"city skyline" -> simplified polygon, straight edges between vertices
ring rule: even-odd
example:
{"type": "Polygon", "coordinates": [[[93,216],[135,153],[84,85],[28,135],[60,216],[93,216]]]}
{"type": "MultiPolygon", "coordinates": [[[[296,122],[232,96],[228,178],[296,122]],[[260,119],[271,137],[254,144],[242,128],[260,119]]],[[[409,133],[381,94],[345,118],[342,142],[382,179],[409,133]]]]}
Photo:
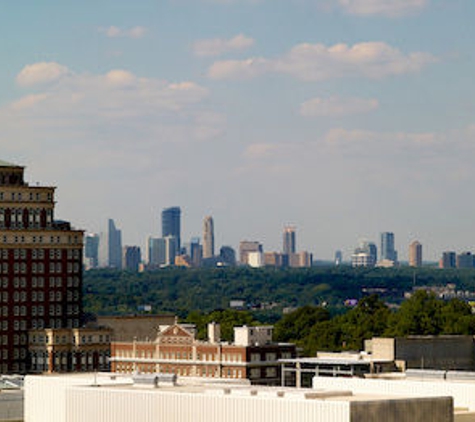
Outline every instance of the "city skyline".
{"type": "MultiPolygon", "coordinates": [[[[180,255],[179,250],[190,258],[194,266],[201,266],[201,258],[216,258],[221,255],[216,250],[223,248],[227,249],[232,248],[235,254],[240,254],[241,264],[246,262],[242,257],[241,249],[244,244],[252,245],[253,251],[258,246],[261,253],[267,252],[275,254],[295,254],[296,250],[296,226],[284,225],[282,233],[282,249],[272,249],[263,244],[260,239],[242,239],[236,247],[225,243],[221,245],[214,245],[214,219],[209,214],[203,218],[202,237],[193,236],[184,242],[180,250],[176,244],[176,236],[172,236],[170,232],[179,233],[181,224],[181,208],[175,206],[166,208],[161,211],[162,238],[155,237],[151,234],[142,242],[130,247],[136,247],[144,251],[142,263],[155,265],[173,265],[174,257],[180,255]],[[174,241],[172,257],[167,258],[168,242],[174,241]],[[193,247],[199,247],[200,260],[195,262],[193,256],[197,252],[193,247]],[[213,254],[205,254],[204,249],[214,250],[213,254]],[[155,256],[160,248],[162,257],[155,256]],[[163,243],[159,245],[152,246],[153,242],[163,243]],[[208,243],[207,248],[204,243],[208,243]]],[[[409,244],[400,246],[403,251],[407,251],[403,259],[399,259],[394,232],[385,232],[378,233],[379,246],[372,240],[365,237],[358,239],[359,244],[346,255],[339,249],[335,250],[333,258],[316,257],[315,261],[339,263],[354,264],[354,255],[362,252],[372,254],[371,266],[389,261],[412,266],[420,266],[424,263],[440,263],[446,253],[453,253],[455,268],[455,256],[472,256],[472,251],[457,248],[453,249],[447,248],[443,249],[435,259],[422,258],[422,245],[418,239],[412,239],[409,244]]],[[[99,238],[105,236],[86,231],[85,238],[86,258],[90,257],[87,253],[91,241],[97,242],[96,247],[100,246],[99,238]]],[[[115,228],[113,219],[108,219],[109,231],[111,224],[115,228]]],[[[89,258],[86,262],[86,267],[91,267],[89,258]]],[[[102,262],[101,267],[116,265],[106,265],[102,262]]],[[[312,251],[303,251],[309,253],[313,255],[312,251]]]]}
{"type": "Polygon", "coordinates": [[[112,217],[123,232],[123,245],[142,245],[148,235],[161,236],[157,226],[160,209],[178,203],[183,211],[182,240],[201,235],[203,216],[212,215],[216,223],[215,244],[237,246],[242,239],[259,239],[267,250],[282,250],[282,227],[291,222],[297,225],[299,249],[313,252],[316,259],[332,259],[335,251],[341,249],[346,260],[362,237],[378,242],[379,233],[388,230],[396,234],[400,260],[408,260],[408,244],[416,238],[424,245],[424,259],[436,261],[444,250],[469,251],[475,249],[473,213],[475,201],[469,194],[474,178],[475,86],[471,83],[475,68],[472,52],[474,3],[458,0],[185,0],[141,1],[140,7],[128,0],[98,1],[91,14],[89,2],[69,3],[47,0],[24,8],[19,2],[5,2],[0,19],[4,39],[0,49],[6,65],[0,73],[0,143],[4,160],[27,166],[32,180],[58,187],[58,216],[97,234],[103,230],[104,221],[112,217]]]}

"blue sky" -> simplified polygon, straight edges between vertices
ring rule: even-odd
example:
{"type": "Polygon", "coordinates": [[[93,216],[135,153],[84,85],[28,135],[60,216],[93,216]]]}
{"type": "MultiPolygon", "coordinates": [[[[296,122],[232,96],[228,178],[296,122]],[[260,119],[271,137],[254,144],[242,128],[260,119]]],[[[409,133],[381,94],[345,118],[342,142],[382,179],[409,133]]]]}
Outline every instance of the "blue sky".
{"type": "Polygon", "coordinates": [[[72,1],[46,0],[38,2],[3,1],[0,5],[0,90],[0,140],[2,159],[27,166],[27,180],[57,186],[58,216],[88,231],[101,232],[110,216],[123,231],[124,243],[143,245],[147,235],[160,236],[159,214],[163,207],[180,205],[183,213],[183,239],[201,235],[203,216],[211,214],[215,219],[216,244],[237,246],[240,240],[261,240],[266,250],[280,250],[284,224],[296,225],[298,248],[313,251],[317,260],[331,258],[336,249],[343,249],[346,259],[361,238],[377,241],[381,231],[394,231],[399,255],[405,259],[409,242],[417,238],[424,246],[424,258],[437,260],[443,250],[474,250],[475,202],[473,195],[475,144],[474,29],[475,3],[464,0],[210,0],[72,1]]]}

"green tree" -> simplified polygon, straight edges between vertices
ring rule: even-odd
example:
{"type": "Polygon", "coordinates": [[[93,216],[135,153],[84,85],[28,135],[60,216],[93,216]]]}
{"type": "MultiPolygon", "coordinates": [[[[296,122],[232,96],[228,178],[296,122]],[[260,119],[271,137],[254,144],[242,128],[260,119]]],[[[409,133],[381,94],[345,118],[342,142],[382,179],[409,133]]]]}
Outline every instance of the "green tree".
{"type": "Polygon", "coordinates": [[[424,335],[437,335],[441,333],[443,329],[443,319],[441,313],[442,307],[442,301],[437,299],[434,293],[423,290],[419,290],[407,300],[403,302],[399,310],[391,319],[388,329],[386,333],[391,336],[424,335]]]}
{"type": "Polygon", "coordinates": [[[370,295],[360,300],[355,308],[338,318],[338,324],[342,334],[341,345],[342,349],[357,350],[362,350],[364,340],[376,336],[380,336],[386,331],[390,314],[390,311],[386,304],[376,295],[370,295]]]}
{"type": "Polygon", "coordinates": [[[310,333],[314,325],[320,322],[330,320],[330,314],[327,309],[317,306],[304,306],[284,316],[280,321],[275,324],[274,335],[276,340],[284,342],[298,342],[306,338],[310,333]]]}

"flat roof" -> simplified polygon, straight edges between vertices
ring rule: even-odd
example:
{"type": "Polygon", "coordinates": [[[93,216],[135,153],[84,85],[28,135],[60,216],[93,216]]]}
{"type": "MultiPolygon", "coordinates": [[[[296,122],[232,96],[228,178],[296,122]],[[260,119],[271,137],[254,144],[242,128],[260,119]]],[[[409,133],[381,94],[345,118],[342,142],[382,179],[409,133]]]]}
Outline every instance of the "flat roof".
{"type": "Polygon", "coordinates": [[[307,358],[281,359],[278,361],[281,363],[291,363],[295,364],[299,363],[315,365],[336,365],[359,366],[365,366],[369,365],[373,363],[389,363],[393,360],[379,359],[361,359],[341,358],[309,357],[307,358]]]}
{"type": "MultiPolygon", "coordinates": [[[[69,388],[91,388],[116,389],[125,390],[137,393],[144,392],[158,394],[174,393],[179,394],[193,394],[209,396],[252,397],[258,399],[267,399],[297,401],[337,401],[342,402],[404,400],[419,399],[427,396],[407,393],[399,394],[356,392],[350,390],[320,389],[288,387],[280,387],[260,386],[243,383],[238,380],[178,377],[175,385],[171,383],[159,383],[158,387],[149,384],[135,383],[131,376],[119,376],[113,373],[87,373],[81,374],[30,375],[26,378],[41,378],[58,379],[59,384],[68,385],[67,379],[71,381],[69,388]]],[[[146,374],[151,379],[160,374],[146,374]]]]}

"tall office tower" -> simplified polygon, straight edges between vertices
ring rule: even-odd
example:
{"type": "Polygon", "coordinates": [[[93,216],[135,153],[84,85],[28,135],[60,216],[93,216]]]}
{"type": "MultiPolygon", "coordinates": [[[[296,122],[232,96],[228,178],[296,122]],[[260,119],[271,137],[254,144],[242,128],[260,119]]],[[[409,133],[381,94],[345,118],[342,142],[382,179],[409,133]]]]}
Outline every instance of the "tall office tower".
{"type": "Polygon", "coordinates": [[[163,238],[165,242],[165,261],[164,265],[167,266],[173,266],[175,263],[175,257],[179,254],[178,241],[176,237],[172,236],[166,236],[163,238]]]}
{"type": "Polygon", "coordinates": [[[439,267],[442,268],[455,268],[456,266],[456,253],[452,251],[447,251],[443,252],[442,257],[439,262],[439,267]]]}
{"type": "Polygon", "coordinates": [[[335,258],[334,262],[336,266],[338,266],[342,264],[343,256],[342,257],[342,252],[341,250],[337,250],[335,253],[335,258]]]}
{"type": "Polygon", "coordinates": [[[163,210],[161,215],[162,219],[162,237],[172,236],[176,238],[177,246],[179,252],[181,245],[181,226],[180,222],[181,218],[181,209],[178,207],[171,207],[163,210]]]}
{"type": "Polygon", "coordinates": [[[395,249],[394,237],[394,233],[390,232],[382,232],[381,235],[381,241],[380,260],[388,260],[392,261],[397,262],[397,253],[395,249]]]}
{"type": "Polygon", "coordinates": [[[187,250],[187,254],[189,255],[191,262],[192,266],[196,267],[200,267],[202,263],[203,253],[203,248],[201,244],[200,246],[200,239],[198,238],[192,238],[188,246],[187,250]]]}
{"type": "Polygon", "coordinates": [[[147,240],[147,263],[150,269],[155,269],[159,268],[165,264],[166,258],[166,244],[164,238],[155,238],[149,237],[147,240]]]}
{"type": "Polygon", "coordinates": [[[223,264],[227,265],[232,266],[236,265],[236,256],[235,251],[232,247],[228,246],[222,246],[220,249],[220,260],[223,264]]]}
{"type": "Polygon", "coordinates": [[[283,253],[287,255],[294,254],[296,251],[296,234],[295,227],[291,226],[287,226],[284,228],[283,235],[283,253]]]}
{"type": "Polygon", "coordinates": [[[141,254],[140,247],[136,246],[125,246],[123,249],[123,256],[122,261],[123,265],[123,269],[134,272],[138,272],[141,261],[141,254]]]}
{"type": "Polygon", "coordinates": [[[413,267],[421,267],[422,265],[422,244],[416,240],[412,242],[411,242],[409,246],[409,265],[413,267]]]}
{"type": "Polygon", "coordinates": [[[83,231],[72,229],[69,222],[54,220],[54,187],[46,186],[31,186],[24,182],[24,168],[0,160],[0,308],[1,312],[0,337],[0,373],[25,373],[29,368],[28,345],[28,330],[34,329],[79,327],[82,313],[82,271],[83,231]]]}
{"type": "Polygon", "coordinates": [[[117,229],[113,220],[109,218],[107,230],[105,233],[101,233],[99,245],[99,263],[101,267],[121,269],[122,267],[122,250],[121,231],[117,229]]]}
{"type": "Polygon", "coordinates": [[[84,256],[84,264],[86,269],[97,268],[99,265],[99,239],[100,241],[99,235],[92,233],[86,235],[85,239],[84,256]]]}
{"type": "Polygon", "coordinates": [[[214,255],[214,224],[212,216],[206,216],[204,220],[203,227],[203,259],[212,258],[214,255]]]}
{"type": "Polygon", "coordinates": [[[248,261],[248,257],[249,253],[254,252],[258,252],[263,253],[263,248],[261,244],[259,242],[255,241],[241,241],[239,247],[239,253],[240,263],[245,265],[249,263],[248,261]]]}

